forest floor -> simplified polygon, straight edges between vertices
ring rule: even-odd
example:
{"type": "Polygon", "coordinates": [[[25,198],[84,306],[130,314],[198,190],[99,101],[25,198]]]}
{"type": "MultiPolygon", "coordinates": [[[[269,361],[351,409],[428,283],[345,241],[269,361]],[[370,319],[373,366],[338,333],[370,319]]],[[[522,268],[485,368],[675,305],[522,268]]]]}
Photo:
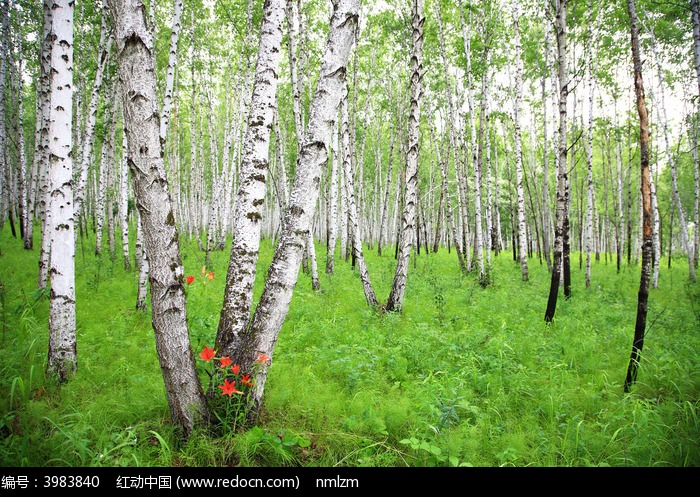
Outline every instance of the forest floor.
{"type": "MultiPolygon", "coordinates": [[[[623,263],[619,274],[613,259],[604,255],[592,264],[591,287],[586,289],[578,252],[572,256],[572,299],[560,296],[553,324],[543,323],[550,280],[546,265],[529,258],[530,280],[524,283],[510,251],[492,257],[489,286],[482,288],[473,274],[460,274],[455,254],[445,249],[413,258],[402,314],[382,313],[366,306],[359,278],[350,263],[336,257],[336,275],[324,273],[325,246],[317,246],[321,289],[313,292],[309,275],[301,272],[289,313],[279,337],[265,389],[262,414],[255,427],[229,432],[204,428],[182,443],[172,430],[149,311],[135,310],[138,270],[125,271],[122,258],[94,255],[94,237],[78,243],[76,264],[78,371],[69,383],[59,386],[44,378],[47,347],[48,297],[36,289],[38,247],[26,252],[6,227],[0,234],[0,348],[3,358],[0,368],[0,466],[288,466],[337,467],[456,466],[633,466],[700,467],[700,283],[689,284],[684,259],[674,259],[671,270],[663,260],[658,288],[650,291],[646,336],[637,382],[629,395],[622,390],[630,355],[640,275],[640,265],[623,263]]],[[[186,289],[191,343],[196,358],[205,345],[213,347],[222,299],[229,253],[215,252],[206,270],[216,275],[210,280],[202,275],[204,255],[191,240],[181,246],[185,274],[196,278],[186,289]]],[[[365,249],[369,271],[380,301],[388,296],[396,262],[391,247],[379,258],[374,247],[365,249]]],[[[259,297],[273,249],[269,239],[262,244],[255,296],[259,297]]],[[[204,387],[209,379],[201,368],[204,387]]]]}

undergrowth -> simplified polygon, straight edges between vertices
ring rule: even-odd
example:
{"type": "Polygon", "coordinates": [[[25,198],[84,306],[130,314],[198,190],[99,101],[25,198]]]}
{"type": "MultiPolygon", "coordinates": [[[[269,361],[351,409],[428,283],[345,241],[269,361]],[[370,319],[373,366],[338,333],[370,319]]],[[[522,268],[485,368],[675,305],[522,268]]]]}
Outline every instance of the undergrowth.
{"type": "MultiPolygon", "coordinates": [[[[631,349],[640,267],[624,265],[619,275],[614,263],[594,262],[590,288],[585,288],[582,271],[572,267],[573,295],[569,301],[560,296],[553,324],[543,323],[550,273],[531,258],[529,282],[521,282],[518,266],[507,251],[493,258],[486,281],[460,273],[454,252],[422,253],[411,264],[402,314],[377,312],[366,306],[357,272],[338,256],[334,276],[319,268],[321,289],[313,292],[309,276],[301,272],[270,370],[259,424],[247,430],[224,434],[204,427],[185,441],[177,440],[171,423],[151,325],[150,311],[136,311],[137,270],[125,271],[121,257],[95,256],[90,239],[81,240],[76,258],[78,371],[69,383],[59,386],[44,378],[47,345],[48,293],[36,290],[38,250],[26,251],[6,230],[0,234],[0,313],[2,320],[0,382],[0,464],[8,466],[700,466],[699,408],[700,289],[687,281],[687,268],[680,261],[670,270],[662,268],[659,287],[650,292],[647,333],[637,381],[630,395],[621,390],[631,349]]],[[[229,252],[214,252],[205,270],[216,276],[200,279],[204,257],[193,240],[181,245],[185,273],[198,278],[186,288],[190,337],[194,352],[215,341],[229,252]]],[[[367,264],[380,301],[387,298],[395,265],[391,250],[381,257],[366,249],[367,264]]],[[[274,248],[270,239],[262,242],[256,300],[274,248]]],[[[317,246],[317,261],[325,261],[325,246],[317,246]]]]}

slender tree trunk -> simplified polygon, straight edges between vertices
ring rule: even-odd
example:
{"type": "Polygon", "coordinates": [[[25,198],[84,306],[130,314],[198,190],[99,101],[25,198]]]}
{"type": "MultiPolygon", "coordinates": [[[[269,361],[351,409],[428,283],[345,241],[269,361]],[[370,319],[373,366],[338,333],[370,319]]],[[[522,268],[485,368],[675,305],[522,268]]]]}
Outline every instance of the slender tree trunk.
{"type": "Polygon", "coordinates": [[[591,283],[591,253],[593,250],[593,221],[594,199],[593,166],[593,123],[594,101],[595,81],[593,73],[593,62],[595,58],[594,49],[594,38],[597,34],[597,30],[593,20],[593,5],[592,0],[589,0],[588,4],[589,14],[589,23],[590,29],[588,39],[587,61],[586,65],[589,94],[588,95],[589,110],[587,132],[586,152],[587,174],[587,197],[586,220],[586,257],[585,284],[588,289],[591,283]]]}
{"type": "Polygon", "coordinates": [[[122,252],[124,267],[127,271],[131,269],[129,239],[129,227],[128,204],[128,165],[126,157],[128,148],[127,137],[126,133],[122,133],[122,152],[121,159],[119,163],[119,216],[122,245],[122,252]]]}
{"type": "Polygon", "coordinates": [[[49,128],[50,158],[50,200],[49,207],[53,223],[51,232],[50,269],[49,347],[48,351],[47,372],[62,382],[67,381],[77,368],[75,270],[74,262],[75,250],[72,172],[73,44],[73,22],[74,4],[72,0],[54,0],[52,6],[52,25],[51,36],[53,43],[51,54],[51,97],[50,101],[51,117],[49,128]]]}
{"type": "MultiPolygon", "coordinates": [[[[111,150],[114,145],[111,140],[113,135],[106,129],[102,144],[98,184],[98,188],[96,200],[96,239],[95,254],[100,255],[102,251],[103,227],[106,216],[106,209],[109,209],[111,203],[107,195],[107,191],[109,183],[109,170],[112,165],[111,160],[113,154],[111,150]]],[[[117,81],[115,80],[110,91],[111,98],[107,106],[105,107],[104,118],[105,127],[113,125],[113,118],[115,98],[117,94],[117,81]]]]}
{"type": "Polygon", "coordinates": [[[146,10],[139,0],[109,0],[118,52],[118,71],[128,144],[127,158],[132,177],[136,202],[143,224],[144,240],[149,262],[149,276],[151,292],[152,321],[158,353],[173,424],[187,436],[209,416],[206,401],[197,373],[187,327],[186,302],[183,281],[184,274],[179,248],[178,235],[165,170],[159,133],[159,121],[156,94],[156,81],[152,55],[154,48],[152,34],[146,24],[146,10]]]}
{"type": "Polygon", "coordinates": [[[692,283],[696,280],[694,258],[694,251],[690,244],[685,212],[683,208],[678,188],[676,161],[670,150],[670,144],[667,115],[666,111],[665,100],[664,81],[660,64],[661,62],[657,51],[655,37],[652,29],[652,47],[657,64],[657,72],[660,96],[660,109],[661,113],[665,148],[665,153],[671,174],[673,196],[679,216],[681,239],[687,257],[689,269],[689,279],[692,283]]]}
{"type": "Polygon", "coordinates": [[[326,274],[333,274],[338,231],[338,216],[339,178],[339,168],[340,150],[339,146],[337,126],[334,124],[333,128],[331,165],[329,194],[328,207],[328,234],[326,264],[326,274]]]}
{"type": "MultiPolygon", "coordinates": [[[[28,243],[27,232],[32,230],[27,229],[32,222],[32,218],[28,203],[28,189],[24,126],[23,85],[23,55],[21,29],[18,29],[16,33],[16,42],[17,50],[16,61],[17,65],[16,76],[17,108],[17,146],[18,152],[19,174],[18,180],[19,186],[19,204],[20,225],[23,241],[23,245],[26,249],[28,243]]],[[[17,12],[20,17],[17,24],[21,24],[21,13],[17,12]]]]}
{"type": "Polygon", "coordinates": [[[517,209],[519,241],[519,260],[521,267],[521,277],[523,281],[529,281],[526,220],[524,193],[523,183],[524,179],[522,153],[522,146],[520,116],[520,109],[522,98],[522,49],[520,39],[519,22],[518,1],[514,0],[512,4],[515,52],[514,56],[515,60],[515,95],[513,119],[514,121],[514,146],[516,177],[517,209]]]}
{"type": "Polygon", "coordinates": [[[412,50],[410,58],[411,67],[410,84],[410,108],[408,120],[408,148],[406,160],[405,179],[405,197],[399,246],[399,251],[396,269],[391,291],[388,298],[386,307],[388,311],[400,312],[403,306],[411,249],[415,228],[417,197],[418,165],[420,142],[420,110],[422,91],[422,65],[423,25],[425,21],[423,14],[423,0],[414,0],[412,8],[412,50]]]}
{"type": "Polygon", "coordinates": [[[282,31],[285,8],[284,0],[268,0],[265,4],[255,75],[255,80],[249,112],[240,173],[240,182],[236,201],[233,237],[225,290],[216,341],[217,349],[222,356],[240,357],[249,338],[245,331],[250,319],[256,270],[259,252],[262,223],[262,213],[266,192],[266,177],[269,166],[269,149],[271,130],[275,113],[278,65],[281,57],[282,31]]]}
{"type": "Polygon", "coordinates": [[[343,164],[344,182],[348,204],[349,224],[351,231],[351,236],[353,251],[353,257],[358,266],[360,278],[362,282],[364,294],[368,305],[372,307],[378,305],[377,298],[371,283],[368,270],[363,255],[363,240],[355,194],[354,179],[354,172],[352,169],[352,163],[350,155],[350,143],[349,122],[347,98],[347,91],[346,96],[342,99],[340,112],[341,118],[341,133],[343,145],[343,164]]]}
{"type": "Polygon", "coordinates": [[[388,234],[389,200],[391,189],[391,181],[393,173],[393,159],[396,136],[397,136],[397,121],[394,121],[392,128],[390,139],[388,160],[383,201],[381,209],[381,214],[377,247],[378,255],[382,256],[382,247],[385,243],[385,239],[388,234]]]}
{"type": "MultiPolygon", "coordinates": [[[[434,144],[436,152],[436,159],[439,165],[441,173],[441,189],[444,202],[445,215],[449,231],[452,237],[452,243],[455,247],[459,247],[458,232],[454,219],[451,198],[449,191],[447,170],[447,166],[441,157],[439,145],[431,127],[431,139],[434,144]]],[[[460,268],[464,273],[466,270],[466,264],[464,260],[463,255],[460,250],[456,250],[456,251],[460,268]]]]}
{"type": "Polygon", "coordinates": [[[631,41],[634,70],[634,80],[637,108],[640,120],[640,151],[642,206],[643,218],[642,253],[642,265],[637,308],[637,314],[631,355],[623,390],[628,393],[636,381],[638,367],[644,341],[648,303],[649,285],[652,257],[652,222],[649,159],[649,135],[647,111],[646,107],[642,74],[642,64],[639,45],[639,36],[635,0],[627,0],[627,7],[630,18],[631,34],[631,41]]]}
{"type": "Polygon", "coordinates": [[[10,33],[9,32],[9,14],[10,0],[0,0],[0,35],[2,39],[0,41],[0,164],[2,175],[0,179],[0,193],[2,196],[0,199],[0,231],[4,227],[6,208],[10,211],[10,199],[11,183],[9,180],[10,170],[10,164],[7,155],[7,132],[5,96],[6,71],[10,49],[9,44],[10,33]]]}
{"type": "Polygon", "coordinates": [[[143,230],[141,216],[138,209],[136,210],[137,218],[137,229],[136,248],[137,254],[140,254],[139,275],[137,295],[136,309],[142,310],[146,310],[147,306],[149,271],[149,263],[145,245],[143,241],[143,230]]]}
{"type": "Polygon", "coordinates": [[[74,209],[76,220],[80,216],[83,205],[88,177],[94,141],[96,122],[98,107],[105,69],[107,65],[111,48],[113,41],[113,37],[109,31],[107,19],[108,15],[106,9],[103,9],[100,38],[100,42],[98,48],[98,56],[95,73],[95,77],[89,102],[87,119],[83,135],[82,151],[80,165],[78,182],[75,189],[75,202],[74,209]]]}
{"type": "Polygon", "coordinates": [[[183,0],[173,0],[173,12],[167,71],[166,74],[166,83],[161,115],[159,134],[162,146],[165,147],[173,98],[174,80],[174,75],[178,57],[178,43],[181,26],[180,20],[183,8],[183,0]]]}
{"type": "Polygon", "coordinates": [[[303,145],[297,160],[296,174],[289,204],[283,222],[280,239],[270,265],[264,289],[250,325],[245,331],[240,347],[236,351],[235,361],[245,370],[253,370],[253,364],[259,363],[261,367],[255,368],[255,386],[251,395],[247,419],[252,423],[257,419],[268,371],[280,330],[287,314],[304,252],[306,238],[312,227],[312,221],[319,194],[321,172],[327,163],[335,119],[346,82],[347,62],[353,41],[356,24],[358,20],[359,2],[355,0],[334,0],[331,24],[315,96],[311,105],[309,121],[303,145]]]}
{"type": "Polygon", "coordinates": [[[566,272],[568,268],[566,262],[568,237],[564,235],[568,230],[568,194],[567,147],[567,109],[568,81],[566,57],[566,0],[556,0],[556,27],[558,55],[559,105],[559,116],[557,176],[557,187],[556,194],[557,200],[554,257],[549,296],[545,316],[545,322],[553,321],[556,308],[561,271],[566,272]]]}
{"type": "Polygon", "coordinates": [[[50,79],[51,75],[52,27],[52,4],[50,0],[43,0],[43,24],[41,48],[40,75],[40,85],[41,115],[42,127],[35,151],[35,160],[39,160],[39,215],[42,225],[41,247],[39,261],[39,268],[37,285],[39,289],[45,289],[48,281],[48,277],[52,222],[51,214],[48,208],[49,200],[49,126],[51,119],[50,97],[51,89],[50,79]]]}

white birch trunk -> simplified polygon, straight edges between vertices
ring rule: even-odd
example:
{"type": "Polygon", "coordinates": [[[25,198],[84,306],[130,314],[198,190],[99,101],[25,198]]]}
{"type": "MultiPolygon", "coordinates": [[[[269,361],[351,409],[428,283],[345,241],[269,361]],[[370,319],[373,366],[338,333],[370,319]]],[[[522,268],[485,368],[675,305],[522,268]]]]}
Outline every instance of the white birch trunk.
{"type": "Polygon", "coordinates": [[[5,109],[5,95],[6,71],[10,49],[8,40],[9,36],[9,0],[0,0],[0,97],[0,166],[2,169],[2,177],[0,180],[0,193],[2,197],[0,200],[0,231],[4,226],[6,211],[7,208],[9,211],[11,183],[9,180],[9,175],[11,170],[7,154],[7,135],[5,109]]]}
{"type": "Polygon", "coordinates": [[[675,157],[671,154],[667,115],[665,103],[665,98],[664,81],[661,69],[660,60],[658,53],[654,34],[652,29],[652,49],[656,60],[658,81],[660,97],[660,109],[661,113],[664,138],[665,154],[670,170],[671,174],[673,197],[679,217],[681,240],[687,257],[689,269],[689,279],[692,283],[696,280],[693,250],[691,246],[685,214],[678,189],[677,170],[675,157]]]}
{"type": "Polygon", "coordinates": [[[277,69],[281,58],[282,26],[284,18],[284,0],[269,0],[265,5],[258,51],[258,59],[240,172],[240,183],[236,200],[233,238],[223,303],[217,335],[216,344],[221,355],[239,356],[242,344],[247,338],[244,332],[250,318],[262,226],[262,213],[266,192],[266,177],[269,166],[270,135],[276,108],[277,69]]]}
{"type": "Polygon", "coordinates": [[[139,269],[139,275],[137,295],[136,309],[142,310],[146,310],[147,306],[149,271],[149,264],[145,245],[143,241],[143,228],[140,214],[138,209],[136,209],[137,219],[137,227],[136,250],[140,260],[139,269]]]}
{"type": "Polygon", "coordinates": [[[410,59],[411,66],[410,85],[410,108],[408,122],[408,148],[406,160],[405,179],[405,198],[397,264],[392,288],[387,301],[386,310],[400,312],[403,305],[410,257],[416,222],[417,188],[418,166],[420,139],[420,110],[422,90],[422,62],[423,26],[425,19],[423,15],[423,0],[414,0],[412,7],[412,49],[410,59]]]}
{"type": "Polygon", "coordinates": [[[124,267],[127,271],[131,269],[129,239],[128,204],[128,167],[127,158],[128,142],[126,133],[122,133],[122,151],[119,169],[119,216],[122,247],[122,254],[124,267]]]}
{"type": "Polygon", "coordinates": [[[453,215],[453,210],[450,192],[449,193],[447,166],[441,158],[439,144],[431,129],[431,138],[435,147],[437,161],[439,165],[441,173],[441,188],[445,204],[444,209],[449,231],[452,241],[457,253],[459,265],[462,271],[466,271],[466,265],[462,254],[459,248],[459,239],[457,227],[453,215]]]}
{"type": "Polygon", "coordinates": [[[77,370],[75,271],[74,261],[75,251],[72,175],[72,164],[73,52],[73,24],[74,2],[70,0],[53,0],[51,37],[54,41],[51,53],[51,97],[50,101],[51,117],[49,128],[50,158],[50,198],[49,209],[52,221],[50,253],[50,279],[49,342],[47,372],[63,383],[77,370]]]}
{"type": "MultiPolygon", "coordinates": [[[[32,218],[28,203],[28,187],[24,128],[23,83],[23,67],[22,34],[20,29],[16,30],[17,69],[16,73],[17,109],[17,130],[18,136],[17,140],[19,171],[19,214],[24,248],[31,247],[31,243],[28,238],[29,225],[32,223],[32,218]]],[[[21,22],[21,16],[18,22],[21,22]]]]}
{"type": "MultiPolygon", "coordinates": [[[[96,243],[95,254],[100,255],[102,251],[103,229],[106,214],[107,194],[107,188],[109,181],[110,158],[112,155],[110,148],[114,146],[111,141],[111,135],[109,131],[105,133],[102,144],[99,172],[98,187],[95,212],[96,222],[96,243]]],[[[105,126],[113,124],[113,107],[117,93],[117,81],[114,81],[110,93],[111,97],[110,102],[105,108],[104,115],[104,120],[105,126]]]]}
{"type": "Polygon", "coordinates": [[[50,0],[43,0],[43,22],[40,71],[40,84],[41,116],[42,126],[39,139],[36,145],[35,160],[39,161],[38,169],[39,173],[39,215],[42,225],[41,247],[39,261],[39,269],[37,285],[39,289],[47,288],[52,224],[51,214],[48,208],[49,198],[49,125],[51,118],[50,96],[51,88],[50,80],[51,70],[51,58],[52,44],[51,40],[52,26],[52,4],[50,0]]]}
{"type": "Polygon", "coordinates": [[[379,230],[377,247],[378,253],[381,256],[383,246],[389,230],[387,224],[388,224],[389,208],[389,200],[391,188],[393,169],[393,159],[396,136],[397,136],[397,124],[395,120],[393,124],[390,138],[388,162],[384,190],[384,195],[381,210],[381,216],[379,226],[379,230]]]}
{"type": "Polygon", "coordinates": [[[529,277],[527,257],[527,231],[523,181],[524,176],[523,171],[522,146],[520,116],[520,110],[522,98],[522,73],[523,67],[519,25],[519,15],[517,0],[512,3],[513,24],[514,28],[515,88],[515,96],[513,116],[514,126],[514,146],[516,177],[517,209],[518,225],[518,237],[519,245],[518,254],[521,267],[521,277],[523,281],[528,281],[529,277]]]}
{"type": "Polygon", "coordinates": [[[288,208],[284,218],[281,237],[272,260],[263,292],[238,356],[243,369],[249,369],[259,358],[263,358],[262,367],[255,372],[255,385],[250,401],[249,420],[254,421],[258,413],[269,366],[280,330],[287,314],[304,252],[305,241],[312,226],[312,221],[319,194],[320,180],[323,168],[327,163],[335,119],[338,111],[338,106],[344,90],[348,56],[352,47],[353,37],[358,18],[359,0],[334,0],[328,40],[323,58],[315,96],[311,105],[309,121],[302,149],[297,160],[296,174],[288,208]]]}
{"type": "Polygon", "coordinates": [[[595,56],[594,38],[597,34],[597,17],[595,25],[593,19],[593,5],[591,0],[588,1],[589,16],[589,23],[590,29],[588,39],[587,61],[586,65],[589,94],[588,95],[588,118],[586,150],[587,174],[587,197],[586,220],[586,238],[585,251],[586,255],[585,282],[586,287],[589,288],[591,281],[591,253],[593,250],[593,221],[594,199],[593,166],[593,122],[594,102],[595,80],[593,73],[593,63],[595,56]]]}
{"type": "Polygon", "coordinates": [[[177,232],[163,159],[159,133],[159,123],[155,74],[152,55],[154,48],[152,34],[146,24],[146,14],[143,4],[138,0],[109,0],[118,52],[118,69],[122,102],[128,143],[128,160],[133,182],[136,205],[140,212],[143,225],[145,247],[149,262],[149,279],[151,291],[152,321],[160,364],[173,423],[187,437],[208,415],[206,401],[198,376],[190,344],[187,326],[186,301],[183,283],[184,272],[181,261],[177,232]]]}
{"type": "Polygon", "coordinates": [[[75,219],[79,219],[84,200],[94,140],[97,114],[104,73],[109,57],[113,38],[109,31],[107,20],[108,12],[104,8],[103,11],[100,38],[95,76],[88,108],[88,113],[84,131],[78,181],[75,190],[75,219]]]}
{"type": "Polygon", "coordinates": [[[348,202],[349,225],[351,229],[351,235],[353,255],[357,264],[364,293],[367,304],[372,307],[376,306],[378,303],[374,290],[372,286],[363,253],[363,242],[357,205],[355,197],[354,176],[350,154],[350,145],[349,120],[347,98],[347,91],[345,96],[342,100],[340,113],[341,117],[341,132],[343,144],[343,173],[346,195],[348,202]]]}
{"type": "Polygon", "coordinates": [[[178,42],[181,25],[180,20],[183,8],[183,0],[173,0],[173,9],[172,27],[170,40],[168,64],[166,75],[166,81],[159,132],[162,145],[164,148],[166,141],[173,98],[174,79],[175,67],[177,63],[178,53],[178,42]]]}
{"type": "Polygon", "coordinates": [[[329,188],[328,225],[328,237],[326,263],[326,274],[333,274],[338,230],[338,207],[339,185],[339,164],[340,150],[339,146],[337,126],[334,125],[332,135],[330,184],[329,188]]]}

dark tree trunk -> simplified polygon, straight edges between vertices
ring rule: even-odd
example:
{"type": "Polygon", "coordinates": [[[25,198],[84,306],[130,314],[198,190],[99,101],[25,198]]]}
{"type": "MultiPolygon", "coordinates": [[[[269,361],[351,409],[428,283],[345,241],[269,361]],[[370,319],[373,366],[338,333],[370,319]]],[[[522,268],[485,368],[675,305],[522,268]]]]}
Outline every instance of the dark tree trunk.
{"type": "Polygon", "coordinates": [[[640,285],[638,295],[637,312],[632,350],[623,390],[628,393],[636,380],[638,367],[644,341],[653,248],[652,243],[652,221],[649,161],[649,129],[642,74],[642,64],[639,47],[639,39],[635,0],[627,0],[627,6],[630,18],[631,32],[631,42],[634,70],[634,81],[637,109],[640,121],[640,143],[641,185],[643,220],[642,261],[640,285]]]}

